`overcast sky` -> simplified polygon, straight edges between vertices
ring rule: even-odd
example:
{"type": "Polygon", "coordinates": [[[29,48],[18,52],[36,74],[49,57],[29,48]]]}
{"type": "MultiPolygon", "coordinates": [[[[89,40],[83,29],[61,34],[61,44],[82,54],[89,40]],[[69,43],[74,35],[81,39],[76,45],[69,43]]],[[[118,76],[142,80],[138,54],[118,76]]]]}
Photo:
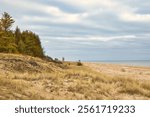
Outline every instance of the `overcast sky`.
{"type": "Polygon", "coordinates": [[[12,15],[16,22],[14,28],[17,24],[22,30],[26,29],[31,30],[39,35],[41,39],[42,45],[44,49],[48,55],[54,58],[59,58],[64,57],[68,60],[132,60],[150,60],[150,0],[0,0],[0,13],[7,12],[12,15]]]}

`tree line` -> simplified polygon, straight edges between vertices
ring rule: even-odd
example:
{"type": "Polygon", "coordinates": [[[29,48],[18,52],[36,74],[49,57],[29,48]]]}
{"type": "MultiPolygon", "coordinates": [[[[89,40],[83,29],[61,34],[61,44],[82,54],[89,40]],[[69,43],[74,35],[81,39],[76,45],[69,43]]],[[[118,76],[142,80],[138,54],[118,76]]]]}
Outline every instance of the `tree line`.
{"type": "Polygon", "coordinates": [[[15,30],[11,30],[11,28],[15,22],[15,20],[6,12],[5,11],[2,15],[2,17],[0,19],[0,52],[5,53],[15,53],[28,55],[36,57],[44,57],[44,52],[42,47],[41,44],[39,36],[33,32],[28,30],[24,31],[21,31],[17,26],[15,30]]]}

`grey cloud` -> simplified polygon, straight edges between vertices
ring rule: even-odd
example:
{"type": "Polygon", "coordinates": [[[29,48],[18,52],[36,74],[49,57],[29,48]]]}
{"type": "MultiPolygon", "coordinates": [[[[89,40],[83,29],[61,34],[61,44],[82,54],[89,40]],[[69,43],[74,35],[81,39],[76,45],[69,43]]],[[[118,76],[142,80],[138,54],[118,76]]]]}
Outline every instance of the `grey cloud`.
{"type": "MultiPolygon", "coordinates": [[[[34,3],[33,5],[33,9],[27,9],[23,6],[17,7],[7,3],[3,2],[4,0],[0,1],[1,8],[0,9],[1,13],[5,11],[10,13],[16,20],[16,24],[23,30],[28,29],[38,33],[41,39],[43,47],[45,48],[46,53],[53,57],[60,57],[64,56],[70,60],[76,60],[80,59],[87,60],[94,59],[92,60],[105,59],[150,59],[150,37],[149,33],[150,26],[150,22],[146,22],[142,21],[141,22],[127,21],[121,20],[119,12],[112,10],[103,8],[103,9],[98,11],[98,8],[89,9],[89,7],[84,6],[84,8],[66,2],[62,2],[65,0],[57,0],[53,1],[49,0],[45,1],[41,0],[31,1],[43,5],[48,5],[58,7],[63,12],[73,14],[87,13],[88,15],[82,18],[81,18],[79,22],[75,23],[52,22],[51,20],[45,22],[41,21],[32,20],[33,17],[49,18],[49,19],[53,18],[55,20],[56,17],[39,10],[34,10],[34,3]],[[99,36],[106,37],[125,36],[127,35],[135,35],[136,38],[132,38],[124,39],[121,38],[113,40],[106,41],[96,40],[90,40],[85,38],[89,36],[93,37],[99,36]],[[23,16],[27,16],[31,18],[31,20],[23,20],[23,16]],[[74,37],[80,37],[80,39],[75,40],[74,37]],[[64,39],[71,38],[67,40],[64,39]]],[[[137,14],[150,14],[150,1],[146,0],[137,0],[133,1],[129,0],[114,0],[117,2],[122,4],[123,6],[128,8],[132,10],[137,14]]],[[[26,0],[26,1],[30,3],[30,0],[26,0]]]]}

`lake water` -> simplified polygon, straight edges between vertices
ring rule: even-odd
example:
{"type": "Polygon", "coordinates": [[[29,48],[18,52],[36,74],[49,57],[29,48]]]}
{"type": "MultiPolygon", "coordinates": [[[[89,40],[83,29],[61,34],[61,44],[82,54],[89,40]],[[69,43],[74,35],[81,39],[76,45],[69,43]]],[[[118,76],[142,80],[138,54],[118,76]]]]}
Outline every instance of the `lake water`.
{"type": "Polygon", "coordinates": [[[95,62],[104,63],[117,64],[121,64],[133,66],[145,66],[150,67],[150,60],[111,60],[113,61],[107,60],[109,61],[92,61],[95,62]]]}

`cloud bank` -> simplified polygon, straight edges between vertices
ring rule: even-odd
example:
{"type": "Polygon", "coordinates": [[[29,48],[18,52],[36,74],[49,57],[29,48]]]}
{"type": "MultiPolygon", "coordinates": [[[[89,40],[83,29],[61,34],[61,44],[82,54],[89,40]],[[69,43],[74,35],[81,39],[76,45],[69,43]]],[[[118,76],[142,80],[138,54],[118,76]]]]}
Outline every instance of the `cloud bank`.
{"type": "Polygon", "coordinates": [[[104,60],[137,59],[135,60],[144,59],[150,60],[150,22],[150,1],[146,0],[133,0],[135,1],[127,0],[54,0],[56,1],[49,0],[45,1],[41,0],[12,0],[14,1],[6,0],[0,0],[0,11],[1,13],[5,11],[10,13],[16,20],[16,24],[19,24],[20,29],[28,29],[33,31],[37,33],[40,37],[44,48],[46,52],[49,56],[56,57],[60,58],[64,56],[69,60],[79,60],[77,59],[86,60],[104,60]]]}

